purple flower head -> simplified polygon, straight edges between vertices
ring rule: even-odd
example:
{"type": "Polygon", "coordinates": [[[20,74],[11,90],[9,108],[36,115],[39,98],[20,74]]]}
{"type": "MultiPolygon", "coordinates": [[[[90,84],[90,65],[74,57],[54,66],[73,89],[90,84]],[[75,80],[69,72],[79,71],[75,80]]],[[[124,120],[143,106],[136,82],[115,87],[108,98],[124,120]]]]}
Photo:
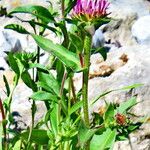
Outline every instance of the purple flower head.
{"type": "Polygon", "coordinates": [[[106,11],[109,5],[109,2],[106,0],[77,0],[77,2],[73,9],[72,17],[73,16],[75,18],[81,19],[82,21],[82,18],[86,19],[88,21],[92,21],[101,17],[104,17],[108,15],[108,13],[106,11]]]}

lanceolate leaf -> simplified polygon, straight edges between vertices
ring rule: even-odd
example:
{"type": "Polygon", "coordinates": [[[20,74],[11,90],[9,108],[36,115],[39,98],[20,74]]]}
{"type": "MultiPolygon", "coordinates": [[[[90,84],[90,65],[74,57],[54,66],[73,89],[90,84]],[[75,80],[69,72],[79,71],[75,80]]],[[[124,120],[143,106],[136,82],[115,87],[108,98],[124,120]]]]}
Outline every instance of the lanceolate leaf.
{"type": "Polygon", "coordinates": [[[43,91],[40,91],[33,93],[34,94],[30,97],[34,100],[38,100],[45,101],[46,100],[57,101],[57,96],[54,95],[48,92],[43,91]]]}
{"type": "Polygon", "coordinates": [[[78,101],[80,102],[75,103],[71,108],[69,111],[69,113],[70,115],[75,112],[83,106],[83,101],[78,101]]]}
{"type": "Polygon", "coordinates": [[[11,68],[17,75],[20,75],[20,71],[16,60],[12,53],[9,53],[8,56],[8,61],[11,68]]]}
{"type": "Polygon", "coordinates": [[[42,20],[42,22],[48,23],[52,21],[54,21],[54,19],[50,12],[45,7],[36,5],[28,5],[24,6],[21,6],[16,8],[8,14],[11,15],[17,13],[28,13],[33,15],[42,20]]]}
{"type": "Polygon", "coordinates": [[[117,109],[119,114],[120,112],[121,114],[127,111],[128,110],[137,103],[136,101],[136,97],[132,97],[132,98],[120,104],[120,105],[117,109]]]}
{"type": "Polygon", "coordinates": [[[59,108],[58,109],[58,104],[55,103],[51,112],[50,116],[51,128],[55,136],[57,135],[59,123],[58,125],[58,117],[57,113],[59,108]]]}
{"type": "Polygon", "coordinates": [[[69,36],[70,34],[70,39],[72,43],[76,48],[76,50],[82,52],[83,48],[83,40],[82,42],[81,38],[74,34],[70,33],[69,36]]]}
{"type": "Polygon", "coordinates": [[[136,83],[138,84],[129,85],[131,86],[126,86],[120,89],[121,90],[128,90],[140,87],[144,85],[145,84],[136,83]]]}
{"type": "Polygon", "coordinates": [[[33,21],[29,21],[30,25],[31,24],[37,25],[52,31],[56,34],[58,33],[61,34],[57,29],[46,24],[42,23],[36,22],[32,20],[33,21]]]}
{"type": "MultiPolygon", "coordinates": [[[[46,130],[34,129],[33,129],[31,134],[30,141],[31,141],[38,144],[43,145],[48,144],[49,138],[47,134],[47,131],[46,130]]],[[[21,133],[21,137],[22,139],[27,141],[30,133],[30,131],[26,131],[26,132],[21,133]]]]}
{"type": "Polygon", "coordinates": [[[107,109],[104,115],[104,123],[106,127],[110,126],[113,122],[114,121],[114,117],[115,113],[114,106],[113,104],[109,104],[107,109]]]}
{"type": "Polygon", "coordinates": [[[75,5],[77,1],[78,0],[69,0],[68,6],[65,10],[65,16],[68,14],[75,5]]]}
{"type": "Polygon", "coordinates": [[[90,129],[86,127],[83,123],[82,121],[79,127],[79,135],[78,133],[79,139],[79,143],[81,146],[82,148],[86,142],[91,138],[92,138],[92,137],[98,129],[90,129]]]}
{"type": "Polygon", "coordinates": [[[129,90],[143,86],[143,84],[132,84],[134,85],[126,86],[125,86],[121,88],[108,91],[107,91],[103,93],[102,93],[93,100],[92,99],[91,105],[98,101],[99,99],[103,97],[112,92],[118,91],[122,90],[123,91],[129,90]]]}
{"type": "Polygon", "coordinates": [[[38,45],[44,50],[48,52],[49,52],[55,56],[60,60],[68,67],[72,69],[74,71],[78,72],[82,70],[79,59],[77,58],[76,54],[75,54],[72,52],[71,52],[64,47],[58,44],[54,44],[51,40],[44,38],[41,36],[36,35],[32,34],[32,36],[38,45]]]}
{"type": "Polygon", "coordinates": [[[24,71],[21,75],[21,77],[25,84],[34,91],[37,91],[37,85],[36,84],[32,79],[29,73],[27,72],[29,71],[24,71]]]}
{"type": "Polygon", "coordinates": [[[39,84],[40,83],[39,85],[46,90],[50,92],[52,92],[58,96],[59,96],[59,93],[60,89],[59,85],[57,81],[51,73],[48,73],[50,74],[40,72],[39,75],[39,82],[40,80],[39,84]]]}
{"type": "Polygon", "coordinates": [[[10,25],[6,25],[5,28],[5,29],[9,29],[19,32],[17,33],[25,34],[29,34],[29,33],[25,28],[20,25],[16,24],[8,24],[10,25]]]}
{"type": "Polygon", "coordinates": [[[98,150],[96,149],[100,150],[103,150],[112,148],[115,141],[116,135],[117,134],[115,130],[112,130],[108,128],[102,135],[94,135],[91,141],[90,148],[90,150],[98,150]]]}
{"type": "Polygon", "coordinates": [[[3,80],[5,84],[5,87],[7,92],[7,96],[11,95],[10,94],[10,89],[8,81],[5,75],[3,75],[3,80]]]}

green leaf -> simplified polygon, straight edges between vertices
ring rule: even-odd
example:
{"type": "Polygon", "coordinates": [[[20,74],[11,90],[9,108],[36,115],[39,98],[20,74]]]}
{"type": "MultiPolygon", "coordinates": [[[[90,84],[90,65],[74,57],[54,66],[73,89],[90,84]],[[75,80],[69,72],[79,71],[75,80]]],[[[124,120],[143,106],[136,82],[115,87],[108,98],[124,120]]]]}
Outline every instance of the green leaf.
{"type": "Polygon", "coordinates": [[[145,84],[136,83],[138,84],[129,85],[131,86],[126,86],[122,88],[118,89],[121,90],[128,90],[140,87],[144,85],[145,84]]]}
{"type": "Polygon", "coordinates": [[[111,91],[107,91],[103,93],[98,96],[93,100],[92,99],[91,105],[92,105],[96,102],[101,98],[114,91],[116,90],[109,90],[111,91]]]}
{"type": "Polygon", "coordinates": [[[56,68],[57,76],[57,80],[60,84],[60,86],[63,79],[65,68],[63,64],[60,60],[57,59],[56,62],[56,68]]]}
{"type": "Polygon", "coordinates": [[[132,84],[134,85],[127,86],[117,89],[111,90],[104,92],[98,96],[93,100],[92,99],[91,105],[98,101],[99,99],[103,97],[112,92],[123,90],[124,91],[125,90],[129,90],[135,88],[137,88],[143,86],[143,84],[132,84]]]}
{"type": "Polygon", "coordinates": [[[11,95],[10,94],[10,89],[9,84],[5,75],[3,75],[3,80],[5,84],[6,92],[7,90],[7,96],[11,95]]]}
{"type": "Polygon", "coordinates": [[[17,75],[20,75],[20,71],[16,60],[12,53],[9,53],[8,56],[8,61],[11,68],[17,75]]]}
{"type": "Polygon", "coordinates": [[[29,63],[29,69],[38,68],[38,69],[44,71],[42,72],[48,73],[49,71],[44,65],[37,63],[29,63]]]}
{"type": "Polygon", "coordinates": [[[70,33],[69,36],[70,34],[70,39],[73,45],[75,46],[77,51],[82,52],[83,48],[83,42],[80,37],[79,37],[75,34],[70,33]]]}
{"type": "Polygon", "coordinates": [[[93,54],[100,53],[104,60],[108,59],[107,58],[107,51],[105,47],[97,47],[99,48],[94,48],[91,50],[91,54],[93,54]]]}
{"type": "Polygon", "coordinates": [[[77,1],[78,0],[67,0],[68,4],[67,6],[68,6],[65,10],[65,16],[67,16],[67,15],[72,9],[75,5],[77,1]]]}
{"type": "MultiPolygon", "coordinates": [[[[31,134],[30,141],[37,144],[43,145],[48,144],[49,140],[49,138],[47,134],[47,131],[46,130],[38,129],[33,129],[31,134]]],[[[27,141],[30,133],[30,131],[26,131],[26,132],[21,133],[21,138],[27,141]]]]}
{"type": "Polygon", "coordinates": [[[106,111],[104,115],[104,123],[106,127],[107,127],[113,124],[114,120],[115,111],[114,106],[113,104],[109,104],[106,111]]]}
{"type": "Polygon", "coordinates": [[[70,115],[75,112],[83,106],[83,101],[78,101],[80,102],[77,102],[70,108],[69,113],[70,115]]]}
{"type": "Polygon", "coordinates": [[[43,27],[45,29],[47,29],[53,32],[57,35],[58,34],[56,33],[61,34],[57,29],[46,24],[33,21],[29,21],[29,23],[33,25],[37,25],[43,27]]]}
{"type": "Polygon", "coordinates": [[[107,58],[107,52],[105,48],[103,47],[99,48],[98,48],[97,52],[99,52],[103,58],[104,60],[104,62],[107,58]]]}
{"type": "Polygon", "coordinates": [[[97,150],[102,150],[109,149],[113,147],[115,141],[116,135],[117,134],[115,130],[112,130],[108,128],[102,135],[94,135],[91,141],[90,146],[90,150],[95,150],[99,149],[97,150]]]}
{"type": "Polygon", "coordinates": [[[7,29],[10,29],[22,34],[29,34],[29,33],[25,28],[20,25],[16,24],[9,24],[10,25],[7,25],[3,28],[7,29]]]}
{"type": "Polygon", "coordinates": [[[118,113],[122,114],[129,110],[130,108],[137,104],[136,99],[136,97],[132,97],[132,98],[120,104],[120,105],[117,109],[118,113]]]}
{"type": "Polygon", "coordinates": [[[57,96],[54,95],[50,93],[43,91],[40,91],[33,93],[31,97],[29,98],[32,98],[34,100],[38,100],[42,101],[49,100],[57,102],[57,96]]]}
{"type": "Polygon", "coordinates": [[[50,119],[51,114],[52,110],[53,109],[49,109],[46,113],[44,120],[43,124],[44,123],[47,123],[50,119]]]}
{"type": "Polygon", "coordinates": [[[55,56],[60,60],[68,67],[70,68],[74,71],[78,72],[84,69],[82,68],[81,67],[80,63],[79,58],[77,58],[76,54],[72,53],[74,52],[71,52],[64,47],[58,44],[54,44],[51,40],[44,38],[41,36],[36,35],[32,34],[32,36],[38,45],[44,50],[51,53],[51,54],[55,56]]]}
{"type": "Polygon", "coordinates": [[[53,106],[53,108],[50,115],[50,120],[51,124],[50,125],[52,130],[55,135],[55,137],[58,133],[58,126],[59,128],[58,119],[58,104],[55,103],[53,106]]]}
{"type": "Polygon", "coordinates": [[[141,123],[137,123],[133,124],[130,124],[128,128],[127,129],[129,133],[130,133],[136,130],[136,129],[140,129],[138,128],[143,124],[141,123]]]}
{"type": "Polygon", "coordinates": [[[15,144],[13,148],[13,150],[20,150],[21,144],[21,140],[18,140],[15,144]]]}
{"type": "Polygon", "coordinates": [[[59,98],[59,93],[60,89],[59,85],[57,81],[51,73],[49,71],[49,74],[44,73],[40,72],[39,73],[39,83],[37,84],[41,85],[41,87],[50,92],[51,92],[55,93],[59,98]]]}
{"type": "Polygon", "coordinates": [[[21,6],[16,8],[9,13],[9,15],[11,15],[17,13],[27,13],[31,14],[36,17],[40,19],[41,19],[42,22],[49,23],[49,22],[54,21],[54,19],[50,12],[49,13],[48,9],[42,6],[34,5],[28,5],[24,6],[21,6]]]}
{"type": "Polygon", "coordinates": [[[98,129],[90,129],[85,126],[83,122],[82,121],[79,127],[79,135],[78,133],[79,139],[79,143],[81,146],[82,148],[86,142],[90,139],[92,138],[92,137],[98,129]]]}
{"type": "Polygon", "coordinates": [[[36,84],[32,79],[29,73],[27,72],[29,71],[24,71],[21,75],[21,77],[25,84],[34,91],[37,91],[37,85],[36,84]]]}

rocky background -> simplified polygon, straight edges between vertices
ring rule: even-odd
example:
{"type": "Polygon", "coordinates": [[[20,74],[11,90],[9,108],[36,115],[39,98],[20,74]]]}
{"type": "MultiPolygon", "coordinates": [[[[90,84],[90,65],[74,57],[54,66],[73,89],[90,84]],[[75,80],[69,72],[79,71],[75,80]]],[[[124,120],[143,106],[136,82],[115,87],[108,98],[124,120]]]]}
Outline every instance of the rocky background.
{"type": "MultiPolygon", "coordinates": [[[[113,18],[110,23],[101,27],[97,32],[96,37],[101,45],[103,45],[109,49],[108,57],[106,61],[103,61],[102,57],[98,54],[93,55],[91,58],[90,81],[89,84],[89,100],[91,100],[97,96],[104,91],[114,89],[125,86],[137,83],[145,84],[143,86],[134,90],[130,91],[124,91],[114,92],[106,96],[104,99],[111,102],[115,102],[119,103],[126,100],[135,95],[140,103],[136,106],[132,110],[135,115],[139,117],[144,115],[150,116],[150,68],[149,70],[150,64],[150,2],[147,0],[110,0],[110,6],[109,11],[111,12],[110,16],[113,18]]],[[[3,100],[6,96],[4,90],[5,90],[2,76],[5,74],[8,79],[10,84],[12,84],[13,74],[9,68],[5,60],[6,55],[5,55],[4,51],[34,51],[35,47],[35,44],[31,38],[27,36],[21,35],[15,32],[2,29],[6,24],[13,23],[18,23],[19,21],[14,18],[8,19],[4,17],[0,17],[0,96],[3,100]]],[[[31,120],[30,115],[30,108],[31,104],[28,98],[32,92],[20,81],[13,98],[13,104],[12,109],[20,114],[20,116],[16,117],[22,128],[26,126],[30,125],[31,120]]],[[[119,142],[115,144],[114,150],[150,150],[150,123],[146,122],[141,128],[138,132],[133,133],[130,137],[130,141],[119,142]]],[[[0,0],[0,6],[2,5],[9,10],[17,6],[31,3],[44,5],[45,7],[48,3],[44,0],[0,0]]],[[[38,111],[35,119],[38,120],[43,117],[44,113],[44,106],[42,103],[38,103],[38,111]]],[[[99,100],[90,110],[90,112],[95,111],[99,111],[103,106],[103,100],[99,100]]],[[[74,79],[77,91],[81,88],[81,75],[77,74],[74,79]]],[[[41,59],[42,63],[45,64],[48,56],[46,53],[41,59]]],[[[59,8],[59,2],[54,1],[55,8],[59,8]]],[[[52,36],[56,43],[61,39],[57,39],[53,36],[52,36]]]]}

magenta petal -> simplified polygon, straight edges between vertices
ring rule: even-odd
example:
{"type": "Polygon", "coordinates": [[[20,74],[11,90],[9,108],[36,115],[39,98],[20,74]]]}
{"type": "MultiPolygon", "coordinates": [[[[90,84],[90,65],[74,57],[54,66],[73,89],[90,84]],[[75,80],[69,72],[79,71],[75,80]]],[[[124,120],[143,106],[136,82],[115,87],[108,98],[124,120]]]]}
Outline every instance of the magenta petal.
{"type": "Polygon", "coordinates": [[[73,12],[74,16],[76,16],[80,17],[81,13],[83,15],[85,15],[85,17],[88,17],[86,18],[91,20],[96,18],[99,17],[106,15],[107,15],[106,11],[109,5],[109,2],[106,0],[77,0],[77,2],[74,8],[73,7],[73,12]]]}

